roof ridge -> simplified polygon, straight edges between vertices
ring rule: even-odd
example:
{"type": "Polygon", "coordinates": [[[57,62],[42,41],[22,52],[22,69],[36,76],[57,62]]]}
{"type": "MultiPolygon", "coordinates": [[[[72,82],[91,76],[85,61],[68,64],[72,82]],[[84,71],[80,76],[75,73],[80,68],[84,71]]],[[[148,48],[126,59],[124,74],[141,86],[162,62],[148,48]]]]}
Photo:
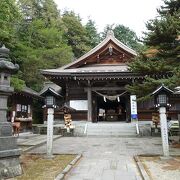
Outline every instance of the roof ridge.
{"type": "Polygon", "coordinates": [[[132,49],[124,44],[116,38],[115,39],[114,33],[111,32],[113,31],[108,31],[106,38],[102,41],[96,46],[92,49],[80,57],[76,60],[68,64],[63,66],[60,68],[57,69],[66,69],[77,63],[86,58],[95,52],[111,40],[115,43],[120,47],[127,51],[128,52],[134,55],[135,56],[138,54],[132,49]]]}

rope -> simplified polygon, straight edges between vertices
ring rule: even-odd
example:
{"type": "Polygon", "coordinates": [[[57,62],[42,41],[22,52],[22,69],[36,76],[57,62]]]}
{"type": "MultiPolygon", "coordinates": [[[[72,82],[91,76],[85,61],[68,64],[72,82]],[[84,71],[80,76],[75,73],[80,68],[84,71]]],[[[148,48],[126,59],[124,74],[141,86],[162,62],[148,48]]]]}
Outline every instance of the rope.
{"type": "Polygon", "coordinates": [[[119,98],[117,97],[120,97],[128,91],[124,91],[123,93],[112,96],[105,95],[100,93],[96,91],[93,92],[95,92],[99,95],[106,98],[111,101],[115,101],[115,100],[119,98]]]}

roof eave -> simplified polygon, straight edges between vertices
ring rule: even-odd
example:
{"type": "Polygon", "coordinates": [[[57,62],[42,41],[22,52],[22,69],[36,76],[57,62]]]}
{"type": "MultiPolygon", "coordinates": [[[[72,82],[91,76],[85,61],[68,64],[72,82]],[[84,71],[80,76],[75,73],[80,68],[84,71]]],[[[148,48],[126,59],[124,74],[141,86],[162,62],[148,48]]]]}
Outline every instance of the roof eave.
{"type": "Polygon", "coordinates": [[[105,45],[111,40],[120,47],[126,51],[134,56],[137,56],[137,53],[135,51],[124,44],[117,39],[115,37],[113,33],[109,33],[104,40],[95,47],[85,54],[73,62],[61,67],[61,69],[65,69],[69,68],[74,65],[78,63],[84,59],[89,57],[91,55],[97,51],[105,45]]]}

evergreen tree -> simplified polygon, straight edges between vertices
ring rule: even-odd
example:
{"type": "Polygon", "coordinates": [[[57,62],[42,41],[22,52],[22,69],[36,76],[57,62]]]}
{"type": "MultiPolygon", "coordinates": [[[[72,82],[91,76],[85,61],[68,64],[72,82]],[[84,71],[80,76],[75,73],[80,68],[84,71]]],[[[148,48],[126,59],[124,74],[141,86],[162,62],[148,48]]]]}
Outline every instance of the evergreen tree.
{"type": "Polygon", "coordinates": [[[0,45],[5,44],[9,47],[12,47],[12,45],[15,40],[15,28],[17,24],[20,17],[20,16],[17,5],[16,6],[15,0],[1,0],[0,3],[0,27],[1,25],[0,34],[0,45]]]}
{"type": "Polygon", "coordinates": [[[65,11],[62,17],[62,20],[64,25],[66,29],[66,31],[65,35],[64,35],[67,40],[69,46],[71,46],[74,54],[75,58],[77,58],[84,54],[92,48],[89,46],[90,42],[90,40],[87,34],[87,32],[84,26],[82,25],[80,17],[76,15],[73,11],[65,11]]]}
{"type": "Polygon", "coordinates": [[[90,44],[89,44],[91,48],[95,47],[98,43],[99,45],[100,40],[100,36],[97,31],[95,24],[95,22],[93,20],[89,19],[85,26],[87,32],[87,36],[88,36],[90,40],[90,44]]]}
{"type": "Polygon", "coordinates": [[[106,37],[107,33],[109,30],[113,30],[114,28],[113,29],[114,25],[115,24],[107,24],[104,28],[103,32],[99,33],[101,34],[101,40],[102,40],[106,37]]]}
{"type": "MultiPolygon", "coordinates": [[[[16,36],[16,32],[20,18],[21,18],[19,10],[15,0],[1,0],[0,3],[0,27],[1,25],[0,34],[0,48],[4,43],[10,50],[10,59],[16,63],[17,63],[13,53],[16,47],[16,44],[18,40],[16,36]]],[[[13,77],[11,79],[11,84],[15,89],[16,90],[20,90],[25,86],[25,82],[24,81],[19,79],[18,76],[19,75],[13,75],[13,77]]]]}
{"type": "Polygon", "coordinates": [[[127,88],[130,90],[130,91],[140,96],[138,97],[146,96],[152,92],[159,85],[163,83],[170,88],[174,89],[173,88],[180,85],[180,27],[180,23],[179,19],[180,15],[180,4],[179,0],[168,0],[170,1],[164,0],[165,5],[158,10],[159,16],[153,20],[150,20],[147,24],[148,34],[147,32],[143,42],[148,46],[148,50],[140,54],[130,65],[130,67],[133,72],[137,72],[146,75],[145,81],[141,82],[137,82],[127,88]]]}
{"type": "Polygon", "coordinates": [[[14,55],[17,59],[19,66],[20,64],[20,69],[19,78],[25,80],[27,85],[36,90],[40,89],[43,83],[43,78],[40,73],[40,69],[51,68],[57,68],[71,61],[72,57],[72,51],[70,46],[68,46],[66,41],[63,37],[64,31],[60,14],[53,0],[19,0],[19,6],[22,13],[22,19],[18,28],[17,35],[19,41],[18,41],[14,55]],[[31,71],[29,71],[29,67],[31,67],[31,71]]]}
{"type": "Polygon", "coordinates": [[[139,43],[138,37],[137,36],[135,32],[129,29],[129,28],[119,24],[114,26],[114,24],[110,25],[106,25],[105,29],[104,27],[104,32],[102,34],[102,38],[104,39],[108,31],[109,30],[113,30],[115,37],[120,41],[129,47],[135,50],[136,51],[141,51],[143,49],[143,45],[139,43]]]}

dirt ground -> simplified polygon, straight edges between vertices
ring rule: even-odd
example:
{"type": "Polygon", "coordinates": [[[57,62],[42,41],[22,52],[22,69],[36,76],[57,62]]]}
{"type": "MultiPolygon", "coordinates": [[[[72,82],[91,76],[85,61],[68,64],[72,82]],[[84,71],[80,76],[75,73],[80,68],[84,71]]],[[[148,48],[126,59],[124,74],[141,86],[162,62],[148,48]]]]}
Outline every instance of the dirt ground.
{"type": "Polygon", "coordinates": [[[27,154],[21,156],[20,159],[22,165],[23,171],[23,175],[16,177],[15,180],[45,180],[43,179],[53,180],[69,163],[74,159],[76,155],[55,155],[53,159],[51,160],[45,158],[45,155],[39,155],[27,154]]]}
{"type": "Polygon", "coordinates": [[[170,180],[168,179],[174,180],[178,180],[180,176],[180,156],[173,156],[168,159],[163,159],[159,156],[146,157],[140,156],[139,157],[146,171],[150,178],[150,179],[155,180],[170,180]]]}

